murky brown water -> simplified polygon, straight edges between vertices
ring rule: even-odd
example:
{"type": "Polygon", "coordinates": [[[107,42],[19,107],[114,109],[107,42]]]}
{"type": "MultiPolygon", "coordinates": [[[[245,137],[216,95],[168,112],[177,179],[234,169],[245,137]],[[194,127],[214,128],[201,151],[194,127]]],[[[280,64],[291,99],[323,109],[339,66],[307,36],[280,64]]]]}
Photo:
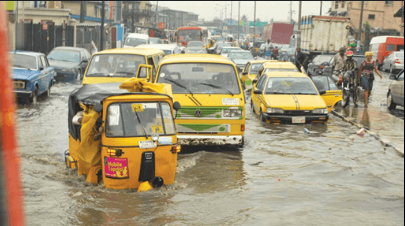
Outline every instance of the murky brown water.
{"type": "Polygon", "coordinates": [[[243,150],[199,149],[189,148],[179,156],[177,175],[175,184],[162,189],[142,193],[108,190],[101,186],[91,186],[73,172],[66,170],[62,159],[63,153],[68,147],[67,112],[67,95],[78,85],[60,84],[54,88],[50,97],[40,101],[38,106],[19,106],[17,112],[19,142],[22,159],[25,199],[25,209],[27,225],[227,225],[404,225],[404,160],[392,148],[385,148],[375,139],[367,135],[362,138],[357,136],[353,142],[348,138],[356,132],[357,128],[332,115],[328,125],[262,125],[247,106],[246,146],[243,150]],[[310,135],[304,134],[304,127],[311,131],[310,135]]]}

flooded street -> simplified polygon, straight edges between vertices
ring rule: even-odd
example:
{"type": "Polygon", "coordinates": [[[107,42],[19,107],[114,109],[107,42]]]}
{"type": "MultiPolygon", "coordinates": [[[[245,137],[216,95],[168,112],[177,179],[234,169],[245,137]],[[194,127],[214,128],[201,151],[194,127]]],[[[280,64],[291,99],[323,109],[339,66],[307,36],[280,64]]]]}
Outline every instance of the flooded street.
{"type": "MultiPolygon", "coordinates": [[[[246,106],[246,116],[245,148],[240,150],[211,148],[186,148],[179,156],[176,180],[173,185],[142,193],[131,190],[119,191],[106,189],[103,185],[93,186],[75,172],[66,169],[63,160],[63,152],[68,149],[67,102],[69,93],[81,85],[62,83],[53,87],[51,97],[40,100],[37,106],[18,106],[17,113],[18,136],[21,155],[26,221],[28,225],[237,225],[404,225],[404,158],[392,148],[383,146],[378,140],[368,134],[363,137],[355,135],[358,128],[331,114],[328,125],[265,125],[260,123],[258,117],[252,113],[250,106],[246,106]],[[306,127],[310,134],[303,132],[306,127]]],[[[386,110],[385,102],[386,92],[390,81],[386,75],[383,81],[378,80],[370,108],[366,112],[362,106],[357,109],[340,110],[390,141],[403,150],[403,107],[393,113],[386,110]]]]}

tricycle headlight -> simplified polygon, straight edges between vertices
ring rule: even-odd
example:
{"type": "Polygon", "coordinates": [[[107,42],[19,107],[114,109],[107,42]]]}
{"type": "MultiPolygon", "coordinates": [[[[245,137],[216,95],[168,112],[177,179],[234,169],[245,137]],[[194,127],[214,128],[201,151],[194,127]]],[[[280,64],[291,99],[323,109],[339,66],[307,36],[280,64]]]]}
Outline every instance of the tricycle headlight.
{"type": "Polygon", "coordinates": [[[283,109],[279,108],[267,108],[267,111],[265,111],[269,114],[282,114],[284,113],[283,109]]]}
{"type": "Polygon", "coordinates": [[[313,114],[328,114],[328,109],[326,108],[318,108],[313,110],[313,114]]]}

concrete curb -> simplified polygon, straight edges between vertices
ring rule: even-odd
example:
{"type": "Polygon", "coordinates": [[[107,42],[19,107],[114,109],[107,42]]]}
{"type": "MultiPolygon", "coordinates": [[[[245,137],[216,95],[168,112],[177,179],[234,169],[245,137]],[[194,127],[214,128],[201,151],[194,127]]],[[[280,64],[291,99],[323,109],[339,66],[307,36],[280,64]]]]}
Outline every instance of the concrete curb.
{"type": "Polygon", "coordinates": [[[385,147],[390,147],[392,148],[399,154],[403,157],[404,157],[404,152],[393,146],[387,141],[383,140],[378,134],[369,130],[365,128],[361,125],[348,118],[337,112],[333,110],[332,113],[336,116],[342,119],[343,121],[348,122],[353,125],[359,128],[359,129],[364,128],[366,132],[367,133],[372,136],[376,139],[385,147]]]}

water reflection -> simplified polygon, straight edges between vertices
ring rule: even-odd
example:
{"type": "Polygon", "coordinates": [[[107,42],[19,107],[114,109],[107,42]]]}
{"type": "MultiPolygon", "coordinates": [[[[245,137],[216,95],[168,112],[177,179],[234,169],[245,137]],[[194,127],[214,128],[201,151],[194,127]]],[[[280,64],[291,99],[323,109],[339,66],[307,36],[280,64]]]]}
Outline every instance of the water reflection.
{"type": "Polygon", "coordinates": [[[369,129],[371,128],[369,115],[368,110],[366,107],[363,111],[363,114],[360,120],[360,123],[364,128],[369,129]]]}

